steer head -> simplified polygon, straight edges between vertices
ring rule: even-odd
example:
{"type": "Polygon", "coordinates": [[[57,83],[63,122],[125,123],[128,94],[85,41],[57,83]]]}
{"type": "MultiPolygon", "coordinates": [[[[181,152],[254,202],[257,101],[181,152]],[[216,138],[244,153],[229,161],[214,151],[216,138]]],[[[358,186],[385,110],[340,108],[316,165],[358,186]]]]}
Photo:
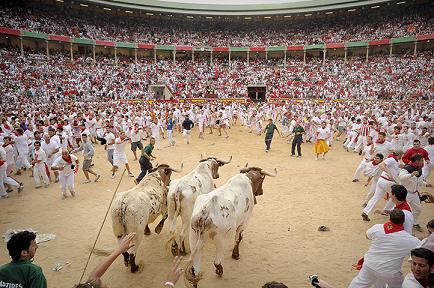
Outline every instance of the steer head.
{"type": "Polygon", "coordinates": [[[248,178],[250,179],[252,187],[252,190],[254,198],[254,202],[256,205],[256,196],[258,196],[263,195],[263,191],[262,184],[265,178],[265,176],[276,177],[277,175],[277,169],[274,169],[274,173],[272,174],[269,172],[258,167],[247,167],[240,170],[240,173],[245,173],[248,178]]]}
{"type": "Polygon", "coordinates": [[[232,159],[232,156],[229,157],[231,158],[227,161],[224,161],[214,157],[203,158],[201,154],[201,160],[198,162],[203,162],[208,161],[210,162],[212,175],[213,179],[217,179],[219,178],[219,174],[218,171],[219,167],[223,166],[230,163],[232,159]]]}
{"type": "Polygon", "coordinates": [[[172,172],[176,172],[177,173],[181,172],[183,168],[183,164],[182,163],[180,169],[177,170],[173,168],[166,164],[161,164],[156,167],[152,169],[149,170],[149,174],[150,173],[157,171],[160,175],[161,179],[165,186],[168,186],[170,182],[170,179],[172,172]]]}

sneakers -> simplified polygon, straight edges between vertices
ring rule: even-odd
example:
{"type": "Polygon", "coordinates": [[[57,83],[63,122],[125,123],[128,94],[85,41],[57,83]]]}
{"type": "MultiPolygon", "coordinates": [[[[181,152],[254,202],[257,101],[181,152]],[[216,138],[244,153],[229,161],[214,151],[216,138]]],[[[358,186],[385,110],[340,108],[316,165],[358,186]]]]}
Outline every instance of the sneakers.
{"type": "Polygon", "coordinates": [[[35,189],[38,189],[42,187],[41,185],[37,185],[39,186],[35,186],[35,189]]]}
{"type": "Polygon", "coordinates": [[[134,177],[135,176],[131,173],[128,173],[129,178],[130,177],[134,177]]]}
{"type": "Polygon", "coordinates": [[[97,175],[94,181],[95,182],[96,182],[100,179],[101,175],[97,175]]]}
{"type": "Polygon", "coordinates": [[[363,220],[364,221],[370,222],[368,221],[370,221],[370,219],[367,214],[363,212],[361,215],[363,220]]]}
{"type": "Polygon", "coordinates": [[[115,173],[112,173],[111,178],[114,179],[115,177],[115,173]]]}
{"type": "Polygon", "coordinates": [[[1,199],[9,198],[9,195],[7,194],[0,196],[0,200],[1,199]]]}
{"type": "Polygon", "coordinates": [[[21,193],[24,188],[24,184],[23,183],[19,183],[19,186],[17,191],[19,192],[17,193],[21,193]]]}
{"type": "Polygon", "coordinates": [[[91,180],[90,179],[87,179],[82,183],[85,184],[91,183],[91,180]]]}
{"type": "Polygon", "coordinates": [[[357,179],[353,179],[352,182],[355,182],[353,183],[360,181],[357,179]]]}

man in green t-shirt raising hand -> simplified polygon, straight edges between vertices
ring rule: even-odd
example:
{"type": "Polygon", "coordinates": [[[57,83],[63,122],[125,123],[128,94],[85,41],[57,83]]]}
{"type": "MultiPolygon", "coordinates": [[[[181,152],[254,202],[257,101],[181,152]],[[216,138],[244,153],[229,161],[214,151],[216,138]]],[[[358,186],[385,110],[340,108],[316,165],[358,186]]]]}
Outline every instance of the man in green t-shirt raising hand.
{"type": "Polygon", "coordinates": [[[268,152],[270,148],[272,140],[274,134],[274,130],[276,130],[280,137],[281,137],[280,131],[278,129],[275,124],[274,124],[272,119],[268,119],[268,123],[264,130],[265,134],[266,132],[265,136],[266,152],[268,152]]]}
{"type": "Polygon", "coordinates": [[[7,248],[12,259],[10,263],[0,266],[0,287],[38,288],[47,288],[47,282],[41,268],[31,262],[35,255],[38,246],[35,240],[36,238],[35,232],[23,231],[13,235],[7,243],[7,248]]]}

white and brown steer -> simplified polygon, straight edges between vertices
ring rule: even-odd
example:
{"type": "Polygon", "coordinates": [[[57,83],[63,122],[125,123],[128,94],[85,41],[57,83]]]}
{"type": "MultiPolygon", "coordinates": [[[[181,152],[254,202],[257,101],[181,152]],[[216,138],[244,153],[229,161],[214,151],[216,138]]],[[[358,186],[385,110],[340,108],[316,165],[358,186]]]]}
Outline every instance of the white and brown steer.
{"type": "Polygon", "coordinates": [[[148,224],[154,222],[159,215],[162,215],[162,219],[156,227],[155,232],[160,234],[167,216],[167,194],[172,172],[180,172],[180,170],[175,170],[164,163],[149,171],[149,172],[137,186],[129,190],[117,193],[113,202],[111,213],[113,231],[115,236],[119,240],[129,233],[135,232],[136,234],[133,241],[135,245],[129,252],[123,253],[124,259],[124,263],[126,266],[130,265],[131,272],[137,272],[139,267],[135,262],[137,252],[148,224]]]}
{"type": "Polygon", "coordinates": [[[220,160],[214,157],[209,157],[205,159],[201,159],[197,167],[189,173],[181,178],[171,181],[167,197],[168,205],[168,219],[170,227],[170,238],[168,241],[173,255],[186,255],[187,251],[185,247],[185,240],[188,240],[188,234],[190,230],[190,221],[195,201],[199,195],[206,194],[212,191],[215,187],[213,179],[218,179],[219,177],[218,169],[224,165],[230,163],[232,155],[228,161],[220,160]],[[178,216],[181,216],[182,226],[178,239],[176,228],[176,224],[178,216]]]}
{"type": "Polygon", "coordinates": [[[225,249],[227,246],[230,238],[235,232],[235,245],[232,252],[232,258],[238,260],[240,256],[239,251],[239,245],[242,239],[242,232],[245,230],[252,213],[254,204],[256,204],[256,196],[263,195],[262,183],[266,176],[276,177],[278,171],[275,169],[273,174],[256,167],[249,167],[241,170],[240,173],[228,180],[227,183],[207,194],[198,196],[195,203],[191,219],[190,238],[191,257],[184,275],[186,284],[197,288],[197,284],[202,277],[200,266],[201,251],[203,247],[205,239],[208,237],[215,241],[216,247],[216,253],[214,264],[217,276],[222,276],[223,272],[223,267],[221,263],[225,249]]]}

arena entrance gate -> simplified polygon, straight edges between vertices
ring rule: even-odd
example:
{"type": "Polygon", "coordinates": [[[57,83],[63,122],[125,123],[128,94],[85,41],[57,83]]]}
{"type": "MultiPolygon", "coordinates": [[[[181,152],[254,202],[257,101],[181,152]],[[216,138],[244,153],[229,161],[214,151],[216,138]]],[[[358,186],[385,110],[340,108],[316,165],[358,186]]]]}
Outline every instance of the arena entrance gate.
{"type": "Polygon", "coordinates": [[[247,90],[248,88],[248,95],[250,99],[254,102],[262,102],[266,101],[266,85],[248,85],[247,90]]]}
{"type": "Polygon", "coordinates": [[[166,85],[149,85],[150,89],[155,93],[155,99],[158,100],[168,100],[173,98],[173,95],[169,89],[166,85]]]}

